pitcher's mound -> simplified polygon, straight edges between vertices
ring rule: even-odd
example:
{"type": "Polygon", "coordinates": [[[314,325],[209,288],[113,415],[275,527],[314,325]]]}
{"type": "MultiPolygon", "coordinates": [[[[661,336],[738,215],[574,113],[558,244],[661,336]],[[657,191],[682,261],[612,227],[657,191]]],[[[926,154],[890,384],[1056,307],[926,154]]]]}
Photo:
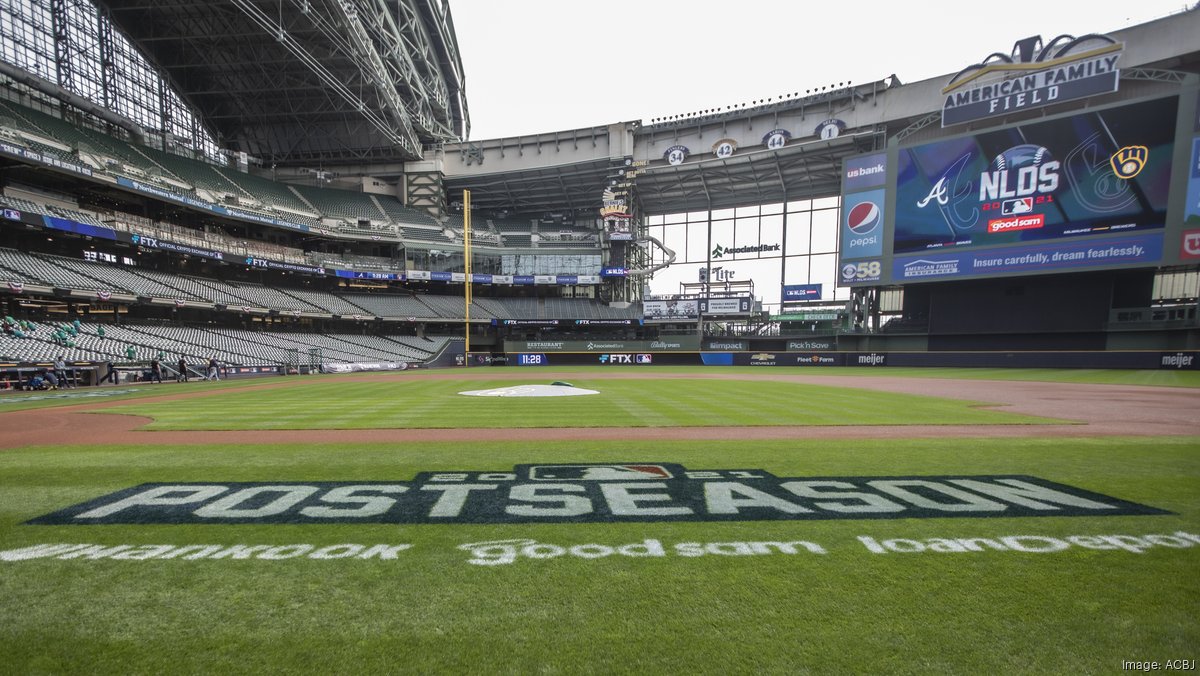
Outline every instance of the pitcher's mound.
{"type": "Polygon", "coordinates": [[[518,385],[514,386],[483,390],[464,391],[458,394],[470,396],[505,397],[548,397],[594,395],[599,393],[598,391],[566,385],[518,385]]]}

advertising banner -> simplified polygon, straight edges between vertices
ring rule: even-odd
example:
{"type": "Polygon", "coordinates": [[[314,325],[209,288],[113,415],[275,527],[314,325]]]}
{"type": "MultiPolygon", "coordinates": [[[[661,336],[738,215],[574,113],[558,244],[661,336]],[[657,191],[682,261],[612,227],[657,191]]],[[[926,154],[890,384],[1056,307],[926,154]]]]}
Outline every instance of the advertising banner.
{"type": "Polygon", "coordinates": [[[506,353],[533,353],[584,352],[601,353],[624,352],[632,353],[643,352],[674,351],[700,351],[700,340],[697,335],[664,337],[654,341],[642,340],[543,340],[521,341],[507,340],[504,345],[506,353]]]}
{"type": "Polygon", "coordinates": [[[697,301],[700,314],[709,316],[726,315],[742,315],[749,314],[752,308],[752,298],[748,297],[716,298],[702,298],[697,301]]]}
{"type": "Polygon", "coordinates": [[[494,318],[490,320],[492,326],[529,327],[556,327],[566,320],[552,319],[500,319],[494,318]]]}
{"type": "Polygon", "coordinates": [[[1119,84],[1119,70],[1116,65],[1120,55],[1119,51],[1115,53],[1105,53],[1093,58],[1018,76],[966,89],[949,92],[944,101],[942,112],[942,126],[948,126],[1093,96],[1117,91],[1119,84]]]}
{"type": "Polygon", "coordinates": [[[825,337],[821,338],[816,338],[800,340],[789,340],[786,345],[788,351],[808,352],[809,351],[831,351],[836,349],[836,339],[832,337],[825,337]]]}
{"type": "Polygon", "coordinates": [[[364,271],[342,270],[334,270],[335,276],[339,277],[357,279],[385,280],[394,281],[402,279],[400,273],[393,273],[364,271]]]}
{"type": "Polygon", "coordinates": [[[229,208],[192,197],[175,193],[159,187],[123,177],[117,177],[117,184],[125,188],[161,199],[208,211],[220,215],[252,221],[305,232],[310,231],[307,226],[257,214],[229,208]]]}
{"type": "Polygon", "coordinates": [[[679,299],[675,300],[643,300],[644,315],[646,323],[661,322],[686,321],[698,321],[700,312],[697,299],[679,299]]]}
{"type": "Polygon", "coordinates": [[[101,227],[46,215],[42,216],[45,226],[49,228],[70,232],[86,236],[114,240],[118,239],[117,232],[110,228],[101,227]]]}
{"type": "Polygon", "coordinates": [[[844,359],[845,355],[841,353],[793,353],[764,351],[739,354],[733,354],[733,365],[748,366],[841,366],[845,363],[844,359]]]}
{"type": "Polygon", "coordinates": [[[260,258],[248,257],[245,260],[246,264],[252,267],[259,268],[291,271],[314,275],[326,275],[326,269],[324,268],[260,258]]]}
{"type": "Polygon", "coordinates": [[[748,351],[750,348],[749,341],[745,340],[725,339],[710,339],[703,342],[703,349],[707,351],[748,351]]]}
{"type": "Polygon", "coordinates": [[[581,319],[572,321],[576,325],[599,326],[633,326],[642,324],[641,319],[581,319]]]}
{"type": "Polygon", "coordinates": [[[843,200],[840,231],[842,259],[853,259],[877,257],[883,254],[884,208],[885,191],[883,188],[843,196],[843,200]]]}
{"type": "Polygon", "coordinates": [[[91,168],[63,160],[53,155],[30,150],[4,142],[0,142],[0,153],[6,154],[16,158],[33,162],[64,171],[90,177],[94,175],[91,168]]]}
{"type": "Polygon", "coordinates": [[[956,278],[1014,274],[1031,274],[1068,269],[1151,265],[1161,259],[1163,235],[1159,232],[1127,237],[1115,237],[1064,243],[1049,243],[1032,246],[1006,247],[975,251],[945,251],[934,254],[896,257],[893,263],[893,280],[918,281],[940,278],[956,278]]]}
{"type": "Polygon", "coordinates": [[[410,365],[406,362],[355,362],[351,363],[326,363],[321,366],[325,373],[345,373],[369,371],[402,370],[406,370],[410,365]]]}
{"type": "Polygon", "coordinates": [[[880,153],[848,158],[844,161],[842,191],[848,193],[882,187],[886,184],[886,153],[880,153]]]}
{"type": "Polygon", "coordinates": [[[803,284],[801,285],[784,285],[782,298],[784,302],[791,302],[820,300],[822,297],[822,284],[803,284]]]}
{"type": "Polygon", "coordinates": [[[138,234],[130,234],[130,242],[139,247],[170,251],[216,260],[225,260],[225,255],[221,252],[187,245],[138,234]]]}

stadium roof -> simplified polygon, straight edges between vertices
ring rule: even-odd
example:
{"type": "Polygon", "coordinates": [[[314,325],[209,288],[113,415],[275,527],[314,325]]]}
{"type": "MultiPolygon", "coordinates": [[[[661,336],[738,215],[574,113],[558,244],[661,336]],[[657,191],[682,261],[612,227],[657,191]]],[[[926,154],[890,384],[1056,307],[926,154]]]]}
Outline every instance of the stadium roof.
{"type": "MultiPolygon", "coordinates": [[[[885,140],[883,132],[876,130],[862,130],[830,140],[795,145],[776,151],[747,152],[727,158],[676,166],[654,166],[637,177],[637,198],[641,209],[648,213],[657,214],[772,203],[820,197],[838,193],[841,183],[840,172],[844,158],[881,148],[885,140]]],[[[547,165],[519,171],[445,178],[447,194],[453,199],[464,189],[471,189],[473,206],[484,211],[534,215],[559,211],[597,211],[601,203],[601,194],[614,165],[613,161],[605,159],[560,165],[547,165]]]]}
{"type": "Polygon", "coordinates": [[[767,150],[751,151],[725,158],[674,166],[655,166],[637,178],[637,194],[643,210],[651,214],[659,214],[775,203],[834,195],[840,191],[842,163],[846,158],[881,148],[885,140],[883,130],[865,129],[846,134],[834,139],[794,144],[777,151],[767,150]]]}
{"type": "Polygon", "coordinates": [[[155,63],[219,138],[219,144],[281,166],[412,160],[421,157],[422,145],[462,138],[470,130],[462,68],[448,4],[433,0],[97,0],[114,24],[155,63]]]}

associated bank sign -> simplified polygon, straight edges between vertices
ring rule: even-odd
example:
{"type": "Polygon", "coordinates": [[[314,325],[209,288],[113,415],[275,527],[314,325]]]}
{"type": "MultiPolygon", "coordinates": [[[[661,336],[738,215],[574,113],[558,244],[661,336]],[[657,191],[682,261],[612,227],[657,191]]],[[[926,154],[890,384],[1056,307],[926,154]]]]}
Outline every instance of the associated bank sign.
{"type": "Polygon", "coordinates": [[[412,481],[150,483],[128,488],[31,520],[33,525],[136,524],[318,524],[322,523],[469,524],[782,520],[877,519],[969,517],[1100,516],[1167,514],[1162,510],[1031,476],[1009,475],[778,477],[762,469],[691,470],[675,463],[643,463],[518,465],[511,471],[443,471],[418,473],[412,481]]]}
{"type": "Polygon", "coordinates": [[[505,351],[514,353],[531,352],[535,353],[558,352],[582,352],[586,353],[607,352],[700,351],[700,337],[690,335],[688,336],[675,336],[654,341],[642,340],[596,340],[592,341],[576,340],[505,341],[505,351]]]}
{"type": "Polygon", "coordinates": [[[969,66],[958,73],[943,90],[942,127],[949,126],[1117,91],[1119,82],[1117,63],[1124,46],[1107,36],[1089,35],[1079,38],[1063,35],[1043,45],[1040,35],[1015,42],[1011,56],[993,54],[980,63],[969,66]]]}

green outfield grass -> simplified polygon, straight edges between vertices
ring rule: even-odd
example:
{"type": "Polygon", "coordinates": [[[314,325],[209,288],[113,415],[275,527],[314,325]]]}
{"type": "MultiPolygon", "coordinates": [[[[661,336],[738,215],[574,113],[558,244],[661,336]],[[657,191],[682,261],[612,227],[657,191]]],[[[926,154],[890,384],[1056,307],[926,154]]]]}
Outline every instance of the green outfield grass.
{"type": "MultiPolygon", "coordinates": [[[[752,367],[652,366],[636,368],[636,374],[652,378],[657,374],[802,375],[846,377],[848,387],[859,376],[886,377],[1011,380],[1023,381],[1131,385],[1200,388],[1200,371],[1064,369],[909,368],[903,367],[874,368],[868,367],[813,368],[809,367],[776,367],[768,369],[752,367]]],[[[305,378],[255,378],[214,382],[197,381],[184,385],[133,384],[116,387],[92,387],[36,393],[16,392],[0,393],[0,413],[101,401],[132,400],[165,394],[190,393],[310,380],[305,378]]],[[[593,366],[565,366],[548,369],[525,369],[479,368],[461,372],[472,377],[518,378],[543,383],[545,373],[582,374],[611,373],[612,369],[593,366]]],[[[400,378],[420,379],[426,372],[390,374],[400,378]]],[[[347,376],[331,375],[318,378],[336,380],[347,376]]]]}
{"type": "Polygon", "coordinates": [[[27,448],[0,454],[0,552],[41,543],[259,545],[369,543],[412,544],[394,560],[0,560],[0,671],[7,673],[302,673],[441,672],[502,673],[1101,673],[1121,671],[1121,661],[1200,658],[1200,546],[1129,551],[1073,548],[1062,552],[870,553],[859,540],[1042,536],[1200,533],[1200,442],[1200,438],[696,442],[615,442],[352,445],[27,448]],[[423,471],[508,471],[517,463],[676,462],[693,469],[760,469],[788,477],[1025,474],[1170,511],[1168,515],[1011,518],[468,525],[23,525],[29,519],[143,482],[297,481],[404,481],[423,471]],[[520,560],[508,565],[471,566],[460,544],[515,538],[562,545],[699,542],[810,541],[826,547],[828,554],[520,560]]]}
{"type": "MultiPolygon", "coordinates": [[[[1008,368],[894,367],[760,367],[740,366],[720,367],[678,366],[638,366],[637,373],[691,373],[777,375],[803,375],[853,378],[857,376],[1052,382],[1094,384],[1133,385],[1200,388],[1200,371],[1172,370],[1008,368]]],[[[578,372],[582,373],[611,372],[611,368],[591,366],[547,367],[556,372],[578,372]]],[[[525,369],[526,373],[537,374],[537,369],[525,369]]]]}
{"type": "MultiPolygon", "coordinates": [[[[599,391],[597,395],[543,398],[475,397],[458,394],[463,391],[513,386],[514,380],[448,380],[400,377],[362,380],[330,379],[284,381],[279,388],[229,391],[218,396],[132,404],[108,410],[154,417],[147,429],[168,430],[422,428],[671,427],[682,426],[849,425],[984,424],[1031,424],[1057,421],[979,408],[985,403],[763,380],[712,380],[656,379],[648,373],[646,379],[610,380],[571,379],[574,386],[599,391]]],[[[525,382],[548,384],[531,373],[525,382]]]]}

